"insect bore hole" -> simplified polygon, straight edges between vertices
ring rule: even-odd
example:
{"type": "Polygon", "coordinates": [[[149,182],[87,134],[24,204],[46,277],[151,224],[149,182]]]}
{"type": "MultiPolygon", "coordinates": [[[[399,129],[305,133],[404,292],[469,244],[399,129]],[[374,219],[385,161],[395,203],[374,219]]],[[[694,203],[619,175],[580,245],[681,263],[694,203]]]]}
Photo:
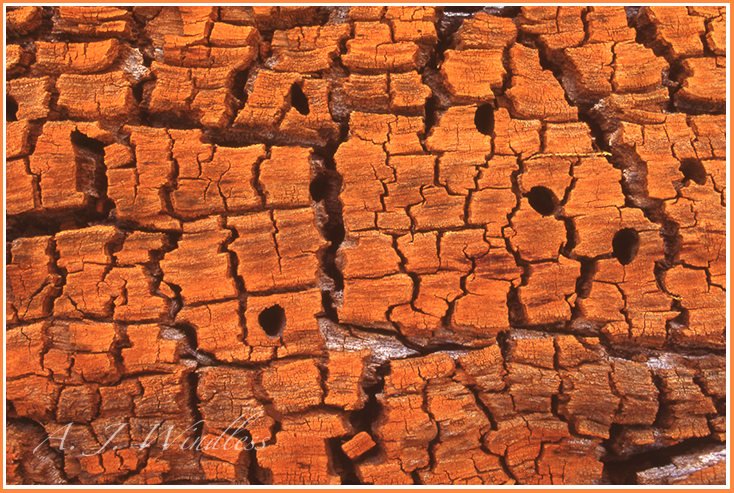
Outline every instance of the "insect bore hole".
{"type": "Polygon", "coordinates": [[[526,196],[527,196],[530,206],[537,212],[544,216],[549,216],[554,213],[556,206],[556,201],[555,196],[551,190],[542,186],[534,186],[529,192],[526,196]]]}
{"type": "Polygon", "coordinates": [[[18,104],[14,98],[6,95],[6,121],[8,122],[17,121],[17,113],[19,108],[18,104]]]}
{"type": "Polygon", "coordinates": [[[291,105],[301,114],[305,116],[309,114],[310,110],[308,102],[308,99],[301,88],[296,82],[291,87],[290,95],[291,99],[291,105]]]}
{"type": "Polygon", "coordinates": [[[685,179],[690,180],[699,185],[705,185],[707,176],[706,171],[702,163],[696,159],[684,159],[681,163],[680,170],[684,176],[685,179]]]}
{"type": "Polygon", "coordinates": [[[329,182],[327,177],[323,174],[318,174],[313,180],[310,185],[310,194],[314,202],[319,202],[325,198],[329,189],[329,182]]]}
{"type": "Polygon", "coordinates": [[[494,129],[494,110],[491,104],[483,104],[478,107],[476,111],[474,121],[476,129],[482,134],[491,136],[494,129]]]}
{"type": "Polygon", "coordinates": [[[627,265],[631,263],[637,255],[639,248],[639,233],[635,230],[631,228],[626,228],[619,231],[614,235],[612,243],[613,255],[622,265],[627,265]]]}
{"type": "Polygon", "coordinates": [[[261,327],[269,337],[278,337],[282,334],[286,324],[286,318],[284,309],[279,305],[275,305],[265,309],[260,314],[258,320],[261,327]]]}

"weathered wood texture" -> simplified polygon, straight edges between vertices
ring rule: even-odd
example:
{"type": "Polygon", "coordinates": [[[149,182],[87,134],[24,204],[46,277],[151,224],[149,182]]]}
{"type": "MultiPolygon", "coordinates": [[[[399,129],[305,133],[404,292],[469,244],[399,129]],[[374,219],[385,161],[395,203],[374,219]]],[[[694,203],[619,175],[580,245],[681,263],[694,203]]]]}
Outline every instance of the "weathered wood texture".
{"type": "Polygon", "coordinates": [[[7,476],[9,484],[84,484],[718,484],[726,481],[726,346],[726,12],[718,7],[235,7],[27,7],[7,10],[6,294],[7,476]]]}

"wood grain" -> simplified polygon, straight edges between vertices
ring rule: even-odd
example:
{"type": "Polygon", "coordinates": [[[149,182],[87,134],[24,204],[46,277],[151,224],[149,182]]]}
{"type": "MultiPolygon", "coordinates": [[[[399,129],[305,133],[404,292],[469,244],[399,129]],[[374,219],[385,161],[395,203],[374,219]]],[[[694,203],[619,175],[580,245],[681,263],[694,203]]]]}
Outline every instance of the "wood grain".
{"type": "Polygon", "coordinates": [[[6,341],[7,479],[9,484],[434,484],[724,484],[726,479],[726,11],[719,7],[412,7],[144,6],[131,7],[11,7],[7,9],[6,94],[6,341]]]}

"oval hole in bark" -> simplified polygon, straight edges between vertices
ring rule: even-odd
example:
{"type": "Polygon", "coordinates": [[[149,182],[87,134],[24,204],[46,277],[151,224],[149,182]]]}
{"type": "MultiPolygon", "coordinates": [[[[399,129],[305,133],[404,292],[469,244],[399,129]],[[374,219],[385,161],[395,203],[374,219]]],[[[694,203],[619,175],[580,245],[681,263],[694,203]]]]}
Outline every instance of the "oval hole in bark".
{"type": "Polygon", "coordinates": [[[290,94],[291,100],[291,104],[300,114],[304,115],[308,115],[310,111],[307,97],[303,92],[300,86],[296,83],[294,83],[291,88],[290,94]]]}
{"type": "Polygon", "coordinates": [[[679,169],[683,174],[686,179],[690,180],[700,185],[705,185],[706,179],[706,171],[702,163],[696,159],[683,159],[679,169]]]}
{"type": "Polygon", "coordinates": [[[329,183],[327,177],[322,174],[318,174],[310,184],[310,194],[312,198],[316,203],[324,199],[329,189],[329,183]]]}
{"type": "Polygon", "coordinates": [[[553,214],[556,206],[554,193],[549,189],[542,186],[536,186],[531,189],[527,196],[530,206],[537,212],[545,216],[549,216],[553,214]]]}
{"type": "Polygon", "coordinates": [[[17,117],[18,105],[15,99],[10,96],[6,96],[6,121],[8,122],[17,121],[17,117]]]}
{"type": "Polygon", "coordinates": [[[265,309],[260,314],[258,320],[260,325],[266,334],[270,337],[279,337],[282,333],[286,324],[286,318],[284,309],[279,305],[277,304],[265,309]]]}
{"type": "Polygon", "coordinates": [[[622,265],[627,265],[631,263],[637,255],[639,248],[639,235],[637,231],[631,228],[626,228],[619,231],[614,235],[612,243],[613,255],[622,265]]]}
{"type": "Polygon", "coordinates": [[[492,135],[494,128],[494,110],[491,104],[483,104],[478,107],[475,114],[474,122],[477,129],[481,134],[488,135],[492,135]]]}

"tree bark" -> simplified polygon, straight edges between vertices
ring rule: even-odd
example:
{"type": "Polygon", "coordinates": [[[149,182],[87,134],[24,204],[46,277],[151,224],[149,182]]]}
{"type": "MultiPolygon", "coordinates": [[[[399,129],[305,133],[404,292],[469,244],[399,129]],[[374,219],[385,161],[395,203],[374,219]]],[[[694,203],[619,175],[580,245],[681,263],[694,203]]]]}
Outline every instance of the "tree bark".
{"type": "Polygon", "coordinates": [[[10,484],[726,484],[726,13],[724,7],[154,7],[29,7],[8,7],[7,23],[6,470],[10,484]]]}

